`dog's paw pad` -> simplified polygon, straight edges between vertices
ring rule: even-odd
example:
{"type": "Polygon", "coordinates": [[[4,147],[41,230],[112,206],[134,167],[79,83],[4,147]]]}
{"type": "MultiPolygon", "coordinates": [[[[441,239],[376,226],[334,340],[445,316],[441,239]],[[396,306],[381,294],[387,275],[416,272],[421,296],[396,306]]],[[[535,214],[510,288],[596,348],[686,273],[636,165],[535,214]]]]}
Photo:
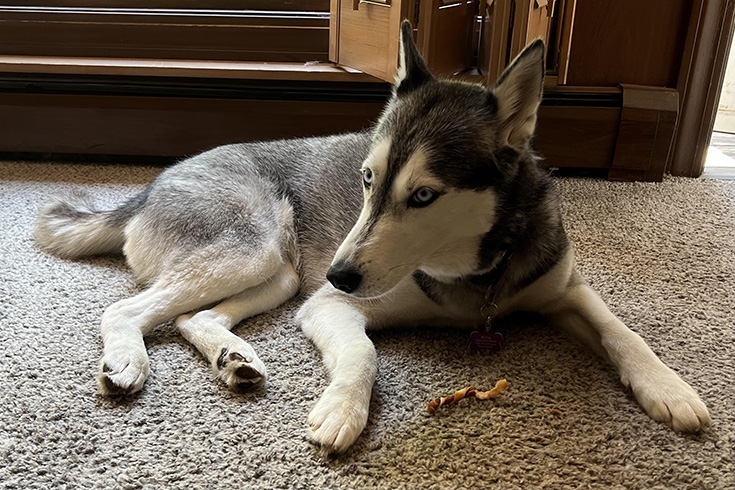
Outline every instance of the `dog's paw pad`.
{"type": "Polygon", "coordinates": [[[235,374],[239,377],[245,379],[255,379],[261,376],[261,374],[250,366],[246,365],[243,365],[236,369],[235,374]]]}
{"type": "Polygon", "coordinates": [[[232,351],[227,347],[222,348],[216,363],[216,368],[218,372],[218,376],[234,391],[238,393],[245,393],[263,385],[267,379],[265,367],[251,348],[246,344],[239,347],[237,351],[232,351]]]}

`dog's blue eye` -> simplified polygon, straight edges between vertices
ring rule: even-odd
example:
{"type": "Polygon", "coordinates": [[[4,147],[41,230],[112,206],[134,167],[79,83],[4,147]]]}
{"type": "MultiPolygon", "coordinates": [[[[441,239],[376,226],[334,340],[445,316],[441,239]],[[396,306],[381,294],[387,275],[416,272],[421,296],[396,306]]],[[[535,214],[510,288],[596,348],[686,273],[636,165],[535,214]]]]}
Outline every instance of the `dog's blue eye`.
{"type": "Polygon", "coordinates": [[[372,171],[368,168],[367,168],[363,170],[363,180],[365,187],[369,187],[372,183],[373,179],[373,175],[372,171]]]}
{"type": "Polygon", "coordinates": [[[437,199],[441,195],[437,192],[427,187],[422,187],[413,193],[408,203],[410,207],[422,207],[427,206],[437,199]]]}

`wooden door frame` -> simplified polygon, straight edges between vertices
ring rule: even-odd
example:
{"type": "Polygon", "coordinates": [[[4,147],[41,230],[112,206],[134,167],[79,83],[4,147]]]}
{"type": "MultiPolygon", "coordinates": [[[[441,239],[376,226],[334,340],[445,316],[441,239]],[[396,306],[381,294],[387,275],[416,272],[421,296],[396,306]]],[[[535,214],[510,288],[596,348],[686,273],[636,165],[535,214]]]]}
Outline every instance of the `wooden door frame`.
{"type": "Polygon", "coordinates": [[[677,86],[680,98],[680,108],[675,135],[667,166],[670,173],[677,176],[698,177],[703,173],[707,150],[710,141],[724,78],[726,66],[735,27],[735,0],[694,0],[677,86]]]}

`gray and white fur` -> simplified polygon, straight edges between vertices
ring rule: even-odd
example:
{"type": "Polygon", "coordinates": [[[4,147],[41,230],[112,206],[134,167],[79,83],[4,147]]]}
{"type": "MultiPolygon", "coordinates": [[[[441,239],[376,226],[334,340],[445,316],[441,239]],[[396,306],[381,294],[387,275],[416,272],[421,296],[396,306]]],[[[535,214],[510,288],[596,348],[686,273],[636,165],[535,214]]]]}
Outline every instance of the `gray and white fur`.
{"type": "Polygon", "coordinates": [[[243,319],[276,307],[299,293],[305,300],[296,317],[304,333],[316,344],[331,375],[330,383],[308,417],[310,437],[330,451],[345,451],[364,429],[377,368],[376,352],[365,331],[385,326],[450,325],[478,328],[485,320],[480,313],[486,291],[499,280],[502,254],[513,254],[498,301],[501,316],[517,310],[538,311],[577,335],[612,363],[650,417],[683,431],[697,431],[710,423],[708,411],[693,389],[658,359],[642,339],[613,315],[599,297],[575,271],[573,251],[562,226],[557,194],[530,147],[541,97],[544,72],[544,45],[537,40],[523,51],[492,88],[434,78],[413,44],[411,25],[402,25],[401,58],[393,95],[377,125],[369,132],[330,137],[223,146],[184,161],[162,172],[144,191],[112,211],[97,210],[84,196],[70,196],[45,206],[39,215],[34,236],[39,247],[68,258],[123,251],[137,279],[148,286],[142,293],[111,305],[102,316],[101,327],[104,349],[98,375],[100,392],[111,395],[141,391],[150,367],[143,339],[152,328],[175,317],[178,330],[209,360],[216,375],[234,390],[246,390],[266,383],[266,367],[250,345],[230,330],[243,319]]]}

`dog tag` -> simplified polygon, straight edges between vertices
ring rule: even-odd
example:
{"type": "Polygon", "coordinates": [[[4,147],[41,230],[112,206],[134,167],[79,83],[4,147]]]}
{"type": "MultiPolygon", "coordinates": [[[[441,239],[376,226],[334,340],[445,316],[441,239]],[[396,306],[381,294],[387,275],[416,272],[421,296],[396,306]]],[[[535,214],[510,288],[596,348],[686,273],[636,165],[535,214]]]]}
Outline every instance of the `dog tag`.
{"type": "Polygon", "coordinates": [[[498,332],[487,332],[473,331],[470,336],[470,348],[472,351],[487,352],[496,352],[503,348],[503,335],[498,332]]]}

